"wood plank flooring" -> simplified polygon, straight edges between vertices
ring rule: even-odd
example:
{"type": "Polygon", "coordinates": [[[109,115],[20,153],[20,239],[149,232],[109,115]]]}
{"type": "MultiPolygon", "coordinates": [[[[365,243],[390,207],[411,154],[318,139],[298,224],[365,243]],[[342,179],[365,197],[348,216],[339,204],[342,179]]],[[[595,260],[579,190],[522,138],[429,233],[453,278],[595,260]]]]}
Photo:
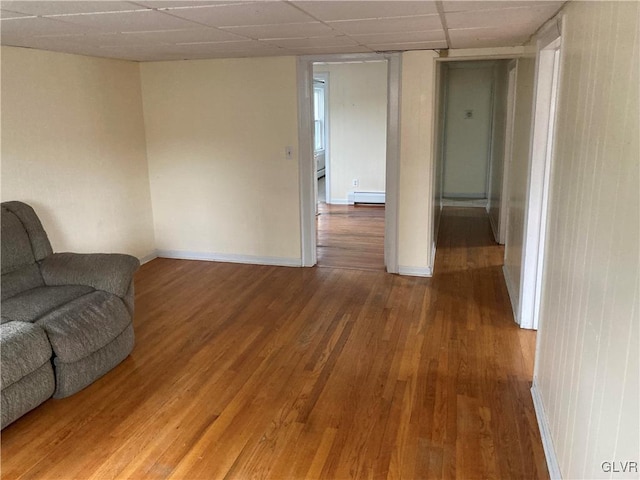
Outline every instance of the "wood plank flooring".
{"type": "Polygon", "coordinates": [[[530,393],[535,332],[521,331],[513,322],[501,270],[502,248],[492,243],[488,223],[481,209],[450,209],[443,216],[435,276],[431,279],[402,277],[375,271],[327,268],[306,269],[158,259],[143,266],[137,275],[136,346],[132,355],[110,373],[80,393],[64,400],[50,400],[2,431],[2,479],[166,479],[270,478],[274,479],[423,478],[548,478],[530,393]]]}
{"type": "Polygon", "coordinates": [[[379,271],[385,271],[384,258],[384,231],[385,213],[384,206],[370,205],[331,205],[324,203],[319,203],[317,221],[317,264],[321,267],[352,268],[379,271]]]}

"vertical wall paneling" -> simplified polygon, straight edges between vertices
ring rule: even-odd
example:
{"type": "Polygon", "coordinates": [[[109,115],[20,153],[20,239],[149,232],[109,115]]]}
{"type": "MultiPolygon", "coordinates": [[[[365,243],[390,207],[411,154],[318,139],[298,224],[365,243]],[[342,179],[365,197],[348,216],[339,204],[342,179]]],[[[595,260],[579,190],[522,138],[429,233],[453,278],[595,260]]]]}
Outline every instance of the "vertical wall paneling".
{"type": "Polygon", "coordinates": [[[640,449],[639,388],[639,274],[640,270],[639,165],[639,53],[640,4],[636,2],[569,2],[564,10],[563,39],[557,115],[555,155],[550,181],[545,267],[543,277],[534,387],[541,401],[561,474],[565,478],[637,478],[637,471],[622,472],[622,462],[637,461],[640,449]],[[605,462],[617,462],[617,472],[607,471],[605,462]]]}

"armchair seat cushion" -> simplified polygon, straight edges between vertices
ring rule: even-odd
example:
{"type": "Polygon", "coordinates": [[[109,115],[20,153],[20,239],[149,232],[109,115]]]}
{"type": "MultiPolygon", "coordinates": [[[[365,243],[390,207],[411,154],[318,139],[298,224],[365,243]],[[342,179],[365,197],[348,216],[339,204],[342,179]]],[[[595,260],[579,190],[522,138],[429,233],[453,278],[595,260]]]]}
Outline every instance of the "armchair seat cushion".
{"type": "Polygon", "coordinates": [[[122,300],[118,297],[103,291],[95,291],[70,302],[49,313],[35,323],[46,331],[54,353],[54,364],[63,363],[72,363],[84,358],[99,350],[111,342],[125,330],[131,322],[131,317],[122,300]]]}
{"type": "Polygon", "coordinates": [[[21,322],[11,322],[0,326],[0,351],[2,368],[0,372],[0,389],[3,390],[40,368],[45,364],[49,365],[52,352],[48,339],[44,331],[34,324],[21,322]]]}
{"type": "Polygon", "coordinates": [[[51,360],[52,351],[45,332],[35,324],[19,322],[11,322],[0,325],[0,350],[1,362],[0,379],[1,401],[0,409],[1,417],[0,424],[3,428],[21,416],[39,405],[52,395],[55,389],[55,383],[51,360]]]}
{"type": "Polygon", "coordinates": [[[67,286],[39,287],[28,290],[3,301],[1,315],[1,323],[14,321],[27,322],[34,322],[44,315],[61,306],[69,302],[94,291],[92,287],[73,285],[67,286]]]}

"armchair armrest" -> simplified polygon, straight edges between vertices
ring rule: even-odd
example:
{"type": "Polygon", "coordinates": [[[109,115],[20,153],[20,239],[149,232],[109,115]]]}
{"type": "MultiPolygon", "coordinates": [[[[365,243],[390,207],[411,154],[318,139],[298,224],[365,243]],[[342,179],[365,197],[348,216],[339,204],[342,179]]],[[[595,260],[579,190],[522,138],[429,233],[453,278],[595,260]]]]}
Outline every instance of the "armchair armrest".
{"type": "Polygon", "coordinates": [[[94,254],[56,253],[45,258],[40,264],[40,268],[45,284],[49,286],[70,285],[84,285],[111,293],[120,297],[125,297],[134,273],[138,268],[140,264],[137,258],[123,254],[94,254]]]}

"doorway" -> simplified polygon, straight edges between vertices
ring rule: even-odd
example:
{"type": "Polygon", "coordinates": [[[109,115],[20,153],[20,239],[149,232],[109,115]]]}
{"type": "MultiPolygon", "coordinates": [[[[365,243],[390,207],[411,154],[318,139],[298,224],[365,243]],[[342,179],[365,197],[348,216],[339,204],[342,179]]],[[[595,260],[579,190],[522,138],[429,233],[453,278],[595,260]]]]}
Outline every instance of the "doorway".
{"type": "MultiPolygon", "coordinates": [[[[505,185],[506,140],[512,119],[508,114],[508,99],[513,98],[515,90],[509,91],[509,65],[514,61],[510,59],[488,60],[443,61],[437,65],[438,118],[436,136],[434,177],[436,182],[434,186],[441,207],[480,207],[486,210],[496,243],[500,243],[500,220],[503,210],[505,185]]],[[[434,229],[437,233],[439,215],[435,214],[434,229]]]]}
{"type": "Polygon", "coordinates": [[[317,192],[316,253],[318,266],[380,270],[384,270],[384,228],[387,110],[387,62],[383,60],[355,62],[319,62],[313,64],[314,92],[314,159],[316,164],[317,192]]]}
{"type": "MultiPolygon", "coordinates": [[[[346,64],[351,63],[364,64],[384,62],[386,69],[386,100],[382,105],[386,123],[378,137],[383,135],[387,142],[383,147],[384,162],[382,168],[384,173],[383,188],[370,186],[368,176],[370,169],[365,168],[356,175],[346,167],[335,167],[336,152],[332,146],[336,131],[330,118],[326,119],[329,126],[325,156],[326,205],[355,209],[357,205],[379,201],[383,197],[384,205],[382,252],[383,263],[381,267],[392,273],[397,273],[397,208],[399,144],[398,140],[400,68],[400,58],[398,54],[347,54],[343,55],[323,55],[298,57],[299,157],[301,207],[301,237],[303,266],[317,265],[317,224],[316,215],[318,175],[314,158],[314,137],[315,123],[313,93],[314,64],[346,64]]],[[[326,99],[330,116],[334,100],[335,78],[330,71],[326,99]]],[[[365,147],[372,143],[370,136],[357,142],[346,142],[348,153],[357,143],[365,147]]],[[[359,123],[366,126],[366,114],[359,123]]]]}
{"type": "Polygon", "coordinates": [[[538,329],[544,267],[549,188],[553,163],[555,122],[560,70],[561,42],[560,32],[555,28],[551,28],[538,42],[538,53],[535,83],[534,111],[530,155],[530,167],[526,211],[525,237],[522,252],[521,289],[518,320],[521,328],[538,329]]]}

